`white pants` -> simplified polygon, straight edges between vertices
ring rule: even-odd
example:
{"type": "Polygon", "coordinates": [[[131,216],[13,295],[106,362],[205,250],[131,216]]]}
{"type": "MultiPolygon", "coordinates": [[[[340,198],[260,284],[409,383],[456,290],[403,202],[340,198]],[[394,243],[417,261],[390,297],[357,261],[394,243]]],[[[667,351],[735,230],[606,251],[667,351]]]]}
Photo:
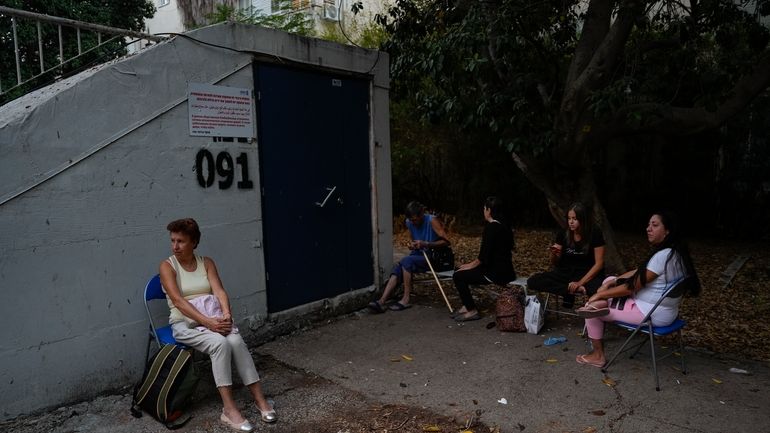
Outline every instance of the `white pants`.
{"type": "Polygon", "coordinates": [[[232,375],[231,362],[233,361],[244,385],[249,385],[259,381],[259,376],[256,370],[254,362],[246,345],[240,334],[231,334],[226,337],[207,329],[202,331],[194,328],[189,328],[185,322],[179,322],[172,325],[173,336],[178,342],[209,355],[211,359],[214,380],[217,387],[226,386],[232,386],[232,375]]]}

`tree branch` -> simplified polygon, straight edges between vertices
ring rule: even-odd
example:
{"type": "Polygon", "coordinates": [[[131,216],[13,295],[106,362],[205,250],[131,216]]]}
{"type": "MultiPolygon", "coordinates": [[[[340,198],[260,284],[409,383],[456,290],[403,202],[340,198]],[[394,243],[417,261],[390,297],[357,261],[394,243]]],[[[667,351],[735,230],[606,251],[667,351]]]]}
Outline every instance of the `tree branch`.
{"type": "Polygon", "coordinates": [[[645,3],[640,0],[628,0],[622,5],[617,17],[591,58],[589,63],[576,79],[566,87],[561,112],[567,112],[572,111],[576,114],[580,112],[579,108],[585,101],[585,96],[591,91],[607,80],[617,63],[636,20],[645,3]]]}
{"type": "Polygon", "coordinates": [[[511,152],[512,158],[515,163],[524,175],[529,179],[531,183],[543,192],[548,199],[557,203],[564,203],[568,200],[558,189],[554,183],[550,171],[546,171],[544,167],[535,160],[515,152],[511,152]]]}
{"type": "Polygon", "coordinates": [[[578,41],[575,51],[575,55],[570,65],[567,76],[566,85],[569,86],[583,71],[590,61],[598,47],[604,39],[609,29],[612,9],[612,0],[591,0],[587,10],[585,22],[582,28],[583,30],[578,41]]]}
{"type": "Polygon", "coordinates": [[[756,96],[770,86],[770,48],[766,48],[762,54],[753,70],[740,78],[728,94],[731,96],[714,111],[709,111],[704,107],[674,107],[663,104],[650,103],[629,105],[621,109],[611,118],[594,130],[597,138],[601,137],[605,139],[618,136],[648,133],[656,133],[674,135],[688,135],[715,128],[743,110],[756,96]],[[634,113],[641,114],[642,118],[640,122],[628,122],[634,113]]]}
{"type": "Polygon", "coordinates": [[[485,28],[485,32],[487,37],[487,50],[493,65],[495,72],[502,83],[506,83],[506,74],[500,66],[499,58],[497,54],[497,42],[498,36],[492,27],[495,20],[493,15],[495,10],[499,10],[499,0],[481,0],[478,2],[483,13],[487,18],[487,24],[485,28]]]}

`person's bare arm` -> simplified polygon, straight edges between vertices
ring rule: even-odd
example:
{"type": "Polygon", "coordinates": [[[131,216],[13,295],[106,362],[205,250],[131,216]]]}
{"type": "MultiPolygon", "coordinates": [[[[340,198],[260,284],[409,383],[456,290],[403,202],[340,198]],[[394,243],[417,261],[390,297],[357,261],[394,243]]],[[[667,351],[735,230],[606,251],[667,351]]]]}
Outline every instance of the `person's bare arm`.
{"type": "Polygon", "coordinates": [[[575,282],[570,282],[568,286],[568,290],[573,293],[579,288],[585,285],[589,281],[597,275],[604,266],[603,262],[605,246],[594,248],[594,255],[595,263],[581,279],[575,282]]]}
{"type": "MultiPolygon", "coordinates": [[[[631,295],[643,287],[639,278],[635,278],[627,280],[621,284],[617,285],[617,279],[601,286],[596,293],[589,298],[589,302],[604,299],[627,296],[631,295]]],[[[653,281],[658,275],[651,271],[646,270],[647,281],[653,281]]],[[[628,271],[621,276],[621,278],[629,278],[634,275],[635,271],[628,271]]]]}
{"type": "Polygon", "coordinates": [[[209,318],[201,313],[186,299],[182,296],[181,291],[177,284],[176,278],[176,274],[171,264],[164,260],[160,265],[160,271],[159,269],[161,283],[165,291],[168,298],[172,303],[185,317],[189,318],[202,325],[210,329],[214,326],[213,319],[209,318]]]}

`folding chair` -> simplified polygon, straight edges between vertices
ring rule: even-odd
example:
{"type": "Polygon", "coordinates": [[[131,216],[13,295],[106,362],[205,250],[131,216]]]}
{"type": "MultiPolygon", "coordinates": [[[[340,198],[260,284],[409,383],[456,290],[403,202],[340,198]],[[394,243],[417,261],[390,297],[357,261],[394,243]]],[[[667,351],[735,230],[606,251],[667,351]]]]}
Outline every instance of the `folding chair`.
{"type": "Polygon", "coordinates": [[[144,302],[150,325],[149,333],[146,351],[146,360],[149,360],[150,346],[153,339],[161,349],[164,344],[174,344],[184,349],[188,348],[184,345],[176,342],[173,336],[171,326],[167,325],[162,327],[156,327],[152,314],[150,310],[148,301],[155,300],[166,300],[166,296],[162,289],[159,276],[156,274],[147,282],[144,292],[144,302]]]}
{"type": "Polygon", "coordinates": [[[663,294],[650,311],[638,325],[618,321],[612,322],[618,326],[633,332],[630,335],[601,370],[606,373],[609,368],[620,354],[628,350],[635,349],[629,358],[633,358],[638,353],[646,341],[643,340],[631,347],[626,347],[639,332],[649,335],[652,365],[656,383],[656,391],[660,390],[659,378],[657,370],[657,361],[665,358],[675,353],[674,350],[660,357],[656,357],[654,341],[654,336],[664,336],[677,333],[679,342],[679,355],[681,359],[681,369],[683,374],[687,374],[685,363],[683,345],[681,331],[687,323],[679,317],[672,323],[666,326],[653,326],[651,322],[651,315],[657,308],[665,298],[681,298],[693,279],[685,277],[670,284],[663,294]]]}

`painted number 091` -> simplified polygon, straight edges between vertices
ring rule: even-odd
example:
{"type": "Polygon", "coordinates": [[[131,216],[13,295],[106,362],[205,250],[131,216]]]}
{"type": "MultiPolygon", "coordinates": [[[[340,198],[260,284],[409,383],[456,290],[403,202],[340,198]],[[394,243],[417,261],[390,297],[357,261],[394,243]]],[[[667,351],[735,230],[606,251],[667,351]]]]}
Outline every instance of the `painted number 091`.
{"type": "Polygon", "coordinates": [[[213,155],[208,149],[201,149],[196,156],[196,170],[198,183],[202,188],[207,188],[213,185],[215,178],[215,173],[221,178],[218,182],[219,189],[227,189],[231,187],[235,178],[236,170],[236,165],[240,167],[240,176],[241,180],[237,182],[237,189],[253,189],[253,183],[249,178],[248,162],[247,153],[242,153],[236,158],[234,163],[232,156],[227,151],[219,152],[215,159],[213,155]]]}

